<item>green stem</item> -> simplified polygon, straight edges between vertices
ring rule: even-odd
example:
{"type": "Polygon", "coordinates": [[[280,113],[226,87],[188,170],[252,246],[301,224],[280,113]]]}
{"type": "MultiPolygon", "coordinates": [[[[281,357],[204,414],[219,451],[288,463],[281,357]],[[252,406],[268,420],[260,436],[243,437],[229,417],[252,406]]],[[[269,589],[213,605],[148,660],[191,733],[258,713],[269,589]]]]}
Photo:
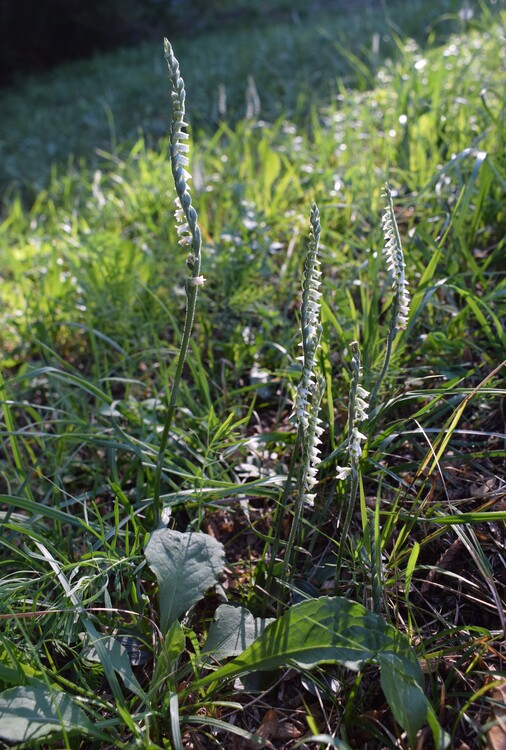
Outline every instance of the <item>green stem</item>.
{"type": "MultiPolygon", "coordinates": [[[[289,568],[294,567],[296,555],[293,551],[299,530],[300,523],[302,515],[304,498],[304,489],[302,476],[299,476],[297,495],[295,500],[293,518],[288,539],[286,544],[281,573],[281,579],[284,584],[289,580],[289,568]]],[[[302,426],[299,426],[298,434],[294,452],[294,456],[298,454],[297,448],[304,448],[304,436],[302,426]]]]}
{"type": "Polygon", "coordinates": [[[355,444],[354,429],[358,423],[356,406],[357,394],[360,378],[361,367],[359,346],[357,342],[351,342],[351,348],[353,353],[352,364],[352,375],[350,387],[350,393],[348,417],[348,434],[351,477],[351,487],[344,521],[339,533],[338,552],[335,570],[334,588],[336,593],[340,580],[344,548],[348,535],[355,506],[359,483],[359,469],[360,457],[357,453],[359,441],[355,444]]]}
{"type": "Polygon", "coordinates": [[[282,496],[276,508],[274,522],[274,528],[272,545],[270,551],[270,556],[269,565],[266,578],[266,586],[268,591],[272,585],[274,576],[274,568],[280,545],[280,540],[283,520],[287,509],[289,495],[291,490],[292,480],[295,470],[297,454],[298,440],[296,440],[294,448],[292,452],[288,474],[286,479],[282,496]]]}
{"type": "Polygon", "coordinates": [[[341,575],[342,562],[344,553],[344,546],[347,539],[352,520],[353,511],[355,507],[359,484],[359,474],[357,466],[351,466],[351,485],[347,509],[344,521],[340,531],[340,536],[335,571],[334,590],[337,594],[338,586],[340,581],[341,575]]]}
{"type": "Polygon", "coordinates": [[[202,237],[197,221],[197,213],[193,207],[187,181],[191,177],[185,169],[189,161],[187,155],[189,148],[186,142],[188,135],[185,131],[185,86],[180,74],[179,64],[173,53],[170,43],[165,38],[164,43],[165,55],[168,67],[173,108],[170,132],[170,141],[171,169],[179,205],[176,214],[179,227],[180,244],[191,246],[191,251],[187,258],[186,262],[191,271],[191,275],[186,281],[186,311],[183,331],[172,389],[161,438],[154,475],[152,503],[155,529],[160,525],[162,510],[160,497],[162,472],[170,431],[178,396],[183,369],[187,353],[194,320],[199,286],[206,280],[200,275],[202,237]]]}
{"type": "MultiPolygon", "coordinates": [[[[397,333],[395,325],[391,326],[397,320],[397,311],[395,308],[392,312],[391,325],[390,323],[387,339],[385,355],[382,368],[375,385],[371,393],[369,404],[369,408],[371,415],[373,415],[375,403],[381,386],[385,378],[388,371],[391,359],[394,341],[397,333]]],[[[395,300],[394,302],[394,307],[397,307],[395,300]]]]}
{"type": "Polygon", "coordinates": [[[160,500],[161,478],[166,449],[178,395],[182,374],[194,321],[198,290],[198,285],[191,286],[191,277],[187,281],[187,302],[184,327],[170,399],[168,406],[161,438],[154,477],[153,494],[153,505],[154,525],[155,529],[159,526],[161,519],[161,504],[160,500]]]}

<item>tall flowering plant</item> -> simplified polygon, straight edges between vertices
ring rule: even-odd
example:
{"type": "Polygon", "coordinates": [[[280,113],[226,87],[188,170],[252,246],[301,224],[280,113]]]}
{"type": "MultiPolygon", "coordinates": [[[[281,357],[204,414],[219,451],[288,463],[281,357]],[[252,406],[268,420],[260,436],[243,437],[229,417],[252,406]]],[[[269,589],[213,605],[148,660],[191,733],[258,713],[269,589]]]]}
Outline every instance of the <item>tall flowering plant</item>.
{"type": "Polygon", "coordinates": [[[302,354],[299,358],[302,364],[302,370],[294,401],[293,416],[297,426],[297,448],[301,457],[298,481],[298,486],[293,518],[283,563],[283,578],[286,578],[295,542],[300,532],[300,524],[304,505],[314,506],[315,497],[314,488],[316,484],[320,452],[321,437],[323,430],[319,413],[324,387],[324,381],[320,374],[317,356],[320,345],[322,330],[320,318],[321,296],[319,289],[321,281],[319,254],[319,246],[321,227],[318,206],[313,202],[310,217],[309,245],[304,268],[301,312],[302,354]]]}
{"type": "Polygon", "coordinates": [[[186,311],[183,331],[174,378],[158,453],[153,486],[153,511],[155,528],[159,525],[161,520],[161,510],[160,495],[162,470],[183,369],[189,344],[195,313],[198,289],[206,281],[200,272],[202,239],[196,210],[193,206],[189,185],[191,175],[188,170],[189,162],[188,155],[189,151],[187,127],[185,120],[185,102],[186,94],[184,82],[180,74],[180,68],[170,43],[165,38],[164,49],[171,89],[172,113],[169,131],[171,168],[176,194],[176,208],[175,212],[176,226],[180,244],[189,248],[190,252],[186,260],[190,273],[186,283],[186,311]]]}
{"type": "Polygon", "coordinates": [[[370,406],[372,411],[382,383],[388,371],[393,349],[394,340],[399,332],[407,328],[410,304],[410,296],[407,289],[408,285],[405,276],[405,265],[403,249],[396,220],[391,192],[389,186],[385,184],[382,196],[386,199],[386,203],[382,218],[382,225],[384,237],[384,244],[383,253],[392,281],[392,287],[394,294],[392,303],[383,364],[382,368],[371,395],[370,406]]]}

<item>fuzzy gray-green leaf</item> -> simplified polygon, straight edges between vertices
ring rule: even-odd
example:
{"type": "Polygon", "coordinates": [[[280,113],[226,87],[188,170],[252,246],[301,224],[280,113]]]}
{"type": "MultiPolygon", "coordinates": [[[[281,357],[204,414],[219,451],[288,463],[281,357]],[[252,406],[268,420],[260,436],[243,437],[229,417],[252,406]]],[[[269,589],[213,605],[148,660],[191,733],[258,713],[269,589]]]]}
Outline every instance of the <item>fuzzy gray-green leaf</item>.
{"type": "Polygon", "coordinates": [[[54,690],[50,690],[45,684],[12,688],[0,693],[0,737],[7,742],[18,743],[32,743],[47,737],[54,733],[75,731],[84,734],[90,732],[91,724],[83,710],[67,694],[54,690]]]}
{"type": "Polygon", "coordinates": [[[160,625],[164,633],[174,621],[202,598],[208,589],[217,583],[224,568],[224,549],[222,544],[206,534],[193,532],[183,533],[168,529],[159,529],[152,534],[146,547],[145,554],[148,564],[155,574],[159,587],[160,625]]]}
{"type": "Polygon", "coordinates": [[[254,642],[262,633],[268,624],[274,622],[272,618],[263,619],[254,617],[246,608],[223,604],[218,607],[215,614],[215,620],[210,626],[207,640],[202,654],[210,654],[218,661],[240,654],[254,642]]]}

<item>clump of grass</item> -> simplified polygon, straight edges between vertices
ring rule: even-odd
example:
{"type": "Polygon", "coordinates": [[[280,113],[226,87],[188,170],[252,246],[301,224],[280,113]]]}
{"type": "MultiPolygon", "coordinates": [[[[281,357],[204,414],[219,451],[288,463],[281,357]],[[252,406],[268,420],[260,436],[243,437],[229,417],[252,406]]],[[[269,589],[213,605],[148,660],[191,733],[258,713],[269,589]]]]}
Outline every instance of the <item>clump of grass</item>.
{"type": "MultiPolygon", "coordinates": [[[[418,0],[408,8],[402,0],[392,0],[388,7],[390,18],[386,17],[383,8],[372,7],[359,17],[355,8],[337,3],[332,12],[309,9],[305,2],[301,16],[283,13],[273,22],[275,8],[269,4],[269,14],[236,28],[226,27],[188,38],[188,24],[179,39],[180,59],[186,70],[186,82],[192,92],[191,121],[211,136],[219,115],[219,100],[226,91],[228,124],[234,125],[244,117],[248,76],[253,76],[258,89],[266,93],[262,98],[262,118],[270,122],[287,115],[306,125],[311,107],[339,93],[339,80],[350,86],[358,79],[369,86],[374,74],[367,69],[380,63],[380,59],[398,56],[397,29],[424,45],[431,34],[446,35],[459,28],[460,0],[418,0]],[[373,39],[376,34],[380,41],[380,56],[373,54],[373,39]],[[443,13],[448,14],[445,23],[431,26],[443,13]],[[292,74],[295,68],[299,71],[296,82],[292,74]],[[346,27],[346,42],[342,38],[342,29],[346,27]]],[[[94,168],[103,169],[103,152],[112,153],[112,158],[124,160],[138,139],[140,126],[148,145],[158,144],[166,132],[163,110],[160,105],[165,93],[165,70],[159,60],[158,43],[145,43],[134,48],[122,49],[101,57],[66,65],[44,75],[17,81],[15,87],[2,90],[3,115],[0,125],[0,189],[10,194],[21,189],[31,203],[39,192],[47,188],[54,165],[58,165],[61,179],[70,173],[75,176],[91,162],[94,168]]]]}

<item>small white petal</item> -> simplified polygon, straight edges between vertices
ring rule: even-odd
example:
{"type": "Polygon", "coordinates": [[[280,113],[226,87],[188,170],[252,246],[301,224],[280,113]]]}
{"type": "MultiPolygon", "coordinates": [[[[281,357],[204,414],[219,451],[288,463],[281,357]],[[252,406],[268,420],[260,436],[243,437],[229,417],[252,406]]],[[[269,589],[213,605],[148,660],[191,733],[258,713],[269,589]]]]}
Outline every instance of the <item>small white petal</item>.
{"type": "Polygon", "coordinates": [[[336,479],[341,480],[346,480],[349,475],[351,472],[351,468],[349,467],[345,467],[337,466],[336,469],[337,471],[336,475],[336,479]]]}
{"type": "Polygon", "coordinates": [[[190,284],[193,286],[203,286],[206,280],[204,276],[202,274],[201,276],[193,277],[190,278],[190,284]]]}
{"type": "Polygon", "coordinates": [[[368,419],[368,414],[363,409],[357,408],[356,413],[356,417],[357,421],[364,421],[368,419]]]}
{"type": "Polygon", "coordinates": [[[357,442],[363,440],[367,440],[367,436],[363,434],[359,431],[357,427],[354,427],[352,432],[352,436],[353,440],[357,442]]]}

